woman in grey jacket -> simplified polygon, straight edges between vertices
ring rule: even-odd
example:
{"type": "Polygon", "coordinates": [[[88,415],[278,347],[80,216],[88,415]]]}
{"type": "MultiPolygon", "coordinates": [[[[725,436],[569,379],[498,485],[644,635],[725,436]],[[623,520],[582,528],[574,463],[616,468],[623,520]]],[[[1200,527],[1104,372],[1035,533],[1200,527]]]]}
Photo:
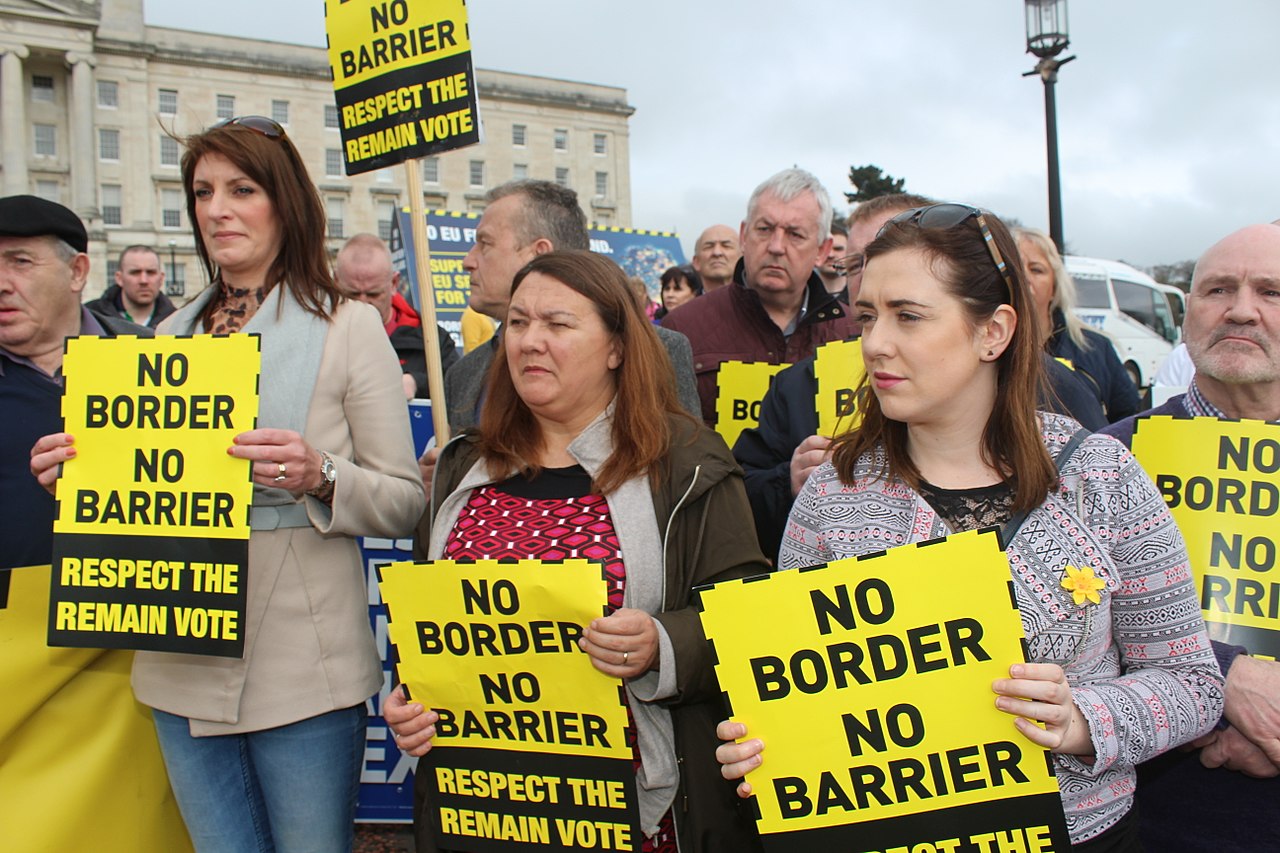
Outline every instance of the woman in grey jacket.
{"type": "MultiPolygon", "coordinates": [[[[866,266],[856,309],[863,324],[863,353],[871,391],[862,428],[835,440],[832,460],[817,468],[796,499],[780,554],[780,568],[805,567],[976,528],[1007,524],[1005,541],[1031,662],[1012,664],[1009,677],[994,682],[995,702],[1023,736],[1053,752],[1071,841],[1077,850],[1139,849],[1131,809],[1135,764],[1208,731],[1222,712],[1221,683],[1204,629],[1181,536],[1154,485],[1120,443],[1101,436],[1085,438],[1077,450],[1069,445],[1079,423],[1035,410],[1036,391],[1043,379],[1028,291],[1018,268],[1016,250],[1007,229],[995,216],[964,205],[947,204],[914,209],[891,220],[866,250],[866,266]]],[[[737,778],[761,762],[759,739],[724,745],[719,752],[727,778],[737,778]]],[[[726,739],[746,737],[742,725],[725,723],[719,731],[726,739]]]]}
{"type": "MultiPolygon", "coordinates": [[[[572,524],[558,513],[563,531],[526,535],[504,518],[568,508],[589,527],[610,581],[609,615],[585,626],[582,647],[600,672],[622,680],[637,732],[640,818],[647,850],[732,851],[755,849],[755,827],[714,764],[714,725],[724,715],[710,651],[691,601],[693,586],[769,571],[754,539],[741,473],[721,439],[685,416],[676,400],[663,347],[628,291],[624,275],[611,261],[588,252],[555,252],[537,257],[516,276],[504,339],[505,357],[493,365],[479,433],[463,435],[445,448],[435,475],[431,515],[419,526],[416,556],[459,560],[537,557],[551,547],[571,556],[572,524]]],[[[437,714],[395,692],[383,710],[401,748],[413,755],[425,755],[435,734],[437,714]]],[[[421,785],[414,821],[420,851],[438,850],[421,785]]]]}

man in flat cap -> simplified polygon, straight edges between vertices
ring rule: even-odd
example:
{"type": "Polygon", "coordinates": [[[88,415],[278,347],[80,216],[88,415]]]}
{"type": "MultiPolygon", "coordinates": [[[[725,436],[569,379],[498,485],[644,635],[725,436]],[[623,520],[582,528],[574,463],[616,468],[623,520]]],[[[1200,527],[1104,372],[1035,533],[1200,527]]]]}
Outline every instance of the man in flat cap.
{"type": "Polygon", "coordinates": [[[6,698],[0,709],[0,825],[12,849],[73,849],[106,813],[117,818],[112,825],[130,827],[120,838],[94,838],[92,847],[113,850],[190,849],[164,773],[152,723],[135,701],[128,682],[132,651],[48,648],[46,642],[55,502],[29,472],[31,449],[40,436],[61,432],[62,362],[65,338],[77,335],[152,335],[151,330],[95,313],[80,306],[89,271],[88,238],[81,220],[66,207],[34,196],[0,197],[0,444],[0,649],[0,694],[6,698]],[[130,784],[118,784],[123,772],[130,784]]]}

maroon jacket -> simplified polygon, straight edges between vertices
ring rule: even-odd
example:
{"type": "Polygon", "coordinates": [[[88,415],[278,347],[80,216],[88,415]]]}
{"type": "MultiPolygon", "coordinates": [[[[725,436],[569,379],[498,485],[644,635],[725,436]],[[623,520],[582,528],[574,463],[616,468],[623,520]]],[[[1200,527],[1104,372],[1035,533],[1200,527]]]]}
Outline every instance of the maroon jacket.
{"type": "Polygon", "coordinates": [[[739,260],[731,283],[688,302],[667,315],[660,325],[684,334],[690,340],[703,418],[707,425],[714,428],[716,420],[717,373],[724,361],[763,362],[773,364],[791,364],[811,356],[820,344],[857,336],[860,327],[847,313],[849,308],[827,293],[818,274],[812,273],[807,284],[808,311],[791,336],[786,338],[764,309],[756,292],[745,286],[743,261],[739,260]]]}

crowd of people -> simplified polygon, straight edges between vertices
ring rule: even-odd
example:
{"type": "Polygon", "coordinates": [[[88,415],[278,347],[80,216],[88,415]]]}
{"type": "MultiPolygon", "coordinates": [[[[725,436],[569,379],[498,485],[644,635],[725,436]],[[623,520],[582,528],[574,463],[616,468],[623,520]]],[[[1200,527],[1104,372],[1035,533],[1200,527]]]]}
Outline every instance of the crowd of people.
{"type": "MultiPolygon", "coordinates": [[[[7,567],[49,564],[59,469],[78,455],[59,418],[63,342],[72,335],[259,333],[262,353],[259,427],[237,435],[229,454],[250,461],[254,486],[244,657],[231,659],[141,651],[133,657],[132,692],[149,709],[176,801],[197,851],[350,850],[369,697],[382,685],[356,536],[413,537],[415,558],[467,560],[574,555],[586,529],[609,582],[602,616],[584,627],[579,646],[599,673],[619,681],[636,736],[633,747],[644,852],[759,850],[745,774],[768,760],[764,741],[728,716],[692,593],[701,584],[817,565],[977,528],[1000,527],[1029,654],[992,685],[993,701],[1024,739],[1051,752],[1073,850],[1267,849],[1280,843],[1271,798],[1280,763],[1280,665],[1208,639],[1186,546],[1160,492],[1128,449],[1141,402],[1108,342],[1075,319],[1073,283],[1052,240],[976,207],[899,194],[862,203],[841,223],[817,178],[793,167],[764,180],[751,195],[740,228],[712,224],[697,238],[691,263],[666,271],[655,321],[614,262],[588,251],[586,219],[571,189],[526,179],[492,189],[463,266],[471,278],[470,307],[498,330],[459,358],[439,329],[451,441],[415,459],[404,402],[426,391],[422,319],[400,296],[385,245],[368,234],[351,240],[330,267],[322,203],[285,129],[261,116],[229,119],[183,140],[182,181],[208,288],[177,310],[159,297],[155,253],[138,246],[124,251],[115,289],[84,307],[88,234],[71,210],[28,195],[0,199],[0,394],[8,427],[0,441],[7,567]],[[817,348],[848,339],[861,341],[860,425],[822,436],[815,409],[817,348]],[[784,365],[760,403],[760,419],[729,448],[715,431],[719,370],[729,361],[784,365]],[[1086,571],[1096,603],[1082,604],[1062,582],[1068,569],[1086,571]],[[534,535],[515,520],[533,513],[572,520],[534,535]]],[[[1183,334],[1195,376],[1158,414],[1280,420],[1280,225],[1258,223],[1231,234],[1204,253],[1192,282],[1183,334]]],[[[438,720],[427,685],[390,695],[382,710],[401,750],[418,757],[431,750],[438,720]]],[[[416,849],[437,851],[426,784],[415,788],[416,849]]]]}

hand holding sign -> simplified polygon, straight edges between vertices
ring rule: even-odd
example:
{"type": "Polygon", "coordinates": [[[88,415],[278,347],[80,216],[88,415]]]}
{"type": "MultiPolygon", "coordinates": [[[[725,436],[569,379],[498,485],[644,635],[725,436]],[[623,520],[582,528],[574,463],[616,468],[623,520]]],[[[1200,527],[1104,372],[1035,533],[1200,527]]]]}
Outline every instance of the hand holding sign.
{"type": "Polygon", "coordinates": [[[606,675],[621,678],[639,677],[657,666],[658,658],[658,634],[652,616],[642,611],[630,608],[621,608],[611,615],[593,620],[585,630],[579,642],[580,649],[586,652],[595,668],[606,675]]]}
{"type": "Polygon", "coordinates": [[[419,702],[410,702],[406,699],[404,687],[400,684],[387,698],[383,705],[383,717],[392,731],[396,743],[404,752],[416,757],[421,757],[431,750],[433,739],[436,733],[435,725],[438,721],[438,713],[428,710],[419,702]]]}
{"type": "Polygon", "coordinates": [[[44,489],[56,497],[56,486],[59,475],[59,466],[64,462],[75,457],[74,438],[67,433],[56,433],[41,437],[31,449],[30,471],[44,489]]]}
{"type": "Polygon", "coordinates": [[[1088,723],[1075,704],[1062,667],[1056,664],[1019,664],[1010,666],[1010,678],[994,680],[992,688],[999,696],[995,703],[997,708],[1015,716],[1015,726],[1027,739],[1056,753],[1092,757],[1094,750],[1088,723]],[[1035,724],[1033,720],[1044,723],[1044,729],[1035,724]]]}
{"type": "Polygon", "coordinates": [[[797,495],[812,471],[829,458],[829,449],[832,439],[819,435],[814,435],[807,438],[797,447],[792,456],[790,467],[790,474],[791,492],[793,496],[797,495]]]}
{"type": "Polygon", "coordinates": [[[297,495],[320,487],[323,478],[321,472],[321,458],[318,451],[312,447],[296,431],[264,428],[243,432],[234,436],[234,445],[227,450],[228,455],[241,459],[252,460],[252,480],[258,485],[283,489],[297,495]]]}

